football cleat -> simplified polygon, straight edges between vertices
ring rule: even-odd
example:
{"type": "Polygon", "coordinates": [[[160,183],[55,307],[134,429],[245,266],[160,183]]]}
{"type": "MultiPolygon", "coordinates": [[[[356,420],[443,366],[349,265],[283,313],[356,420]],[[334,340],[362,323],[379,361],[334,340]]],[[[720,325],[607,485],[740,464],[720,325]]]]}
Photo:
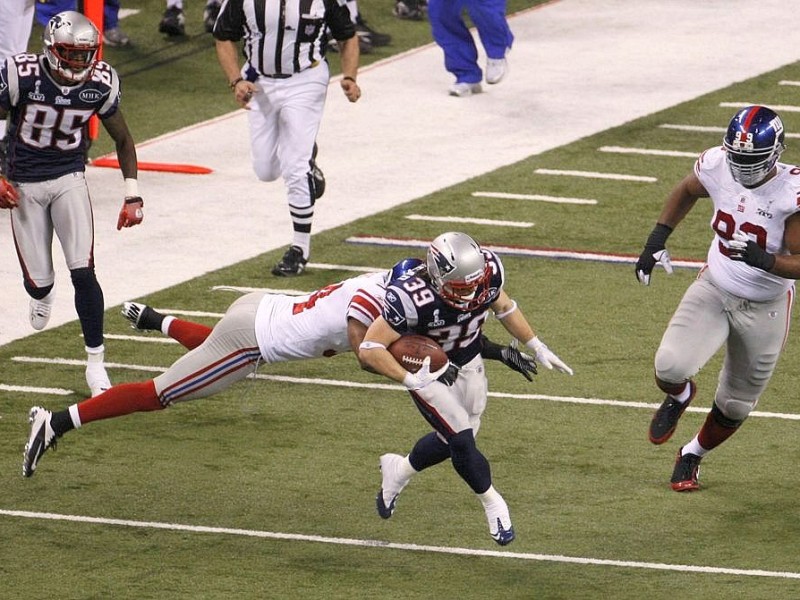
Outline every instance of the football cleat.
{"type": "Polygon", "coordinates": [[[695,397],[696,393],[696,384],[690,380],[690,396],[683,404],[668,394],[653,416],[649,428],[649,438],[652,443],[658,445],[665,443],[671,438],[683,413],[695,397]]]}
{"type": "Polygon", "coordinates": [[[85,372],[86,381],[91,393],[91,397],[94,397],[106,391],[112,387],[104,365],[101,363],[88,363],[85,372]]]}
{"type": "Polygon", "coordinates": [[[489,506],[484,507],[490,531],[490,535],[495,542],[502,546],[508,545],[515,539],[515,535],[511,521],[507,505],[501,497],[498,501],[494,502],[489,506]]]}
{"type": "Polygon", "coordinates": [[[671,486],[674,491],[679,492],[684,492],[695,491],[699,489],[699,467],[702,457],[689,453],[682,455],[682,448],[678,452],[671,480],[671,486]]]}
{"type": "Polygon", "coordinates": [[[185,35],[185,17],[183,11],[179,8],[173,6],[166,9],[162,19],[159,24],[159,32],[172,37],[181,36],[185,35]]]}
{"type": "Polygon", "coordinates": [[[397,473],[399,461],[404,460],[404,457],[396,454],[385,454],[380,457],[380,468],[382,475],[382,486],[376,497],[376,506],[379,516],[384,519],[389,519],[394,513],[396,506],[396,501],[400,493],[407,484],[409,480],[402,481],[397,473]]]}
{"type": "Polygon", "coordinates": [[[488,58],[486,64],[485,79],[488,84],[497,84],[504,78],[508,71],[508,66],[506,58],[496,59],[488,58]]]}
{"type": "Polygon", "coordinates": [[[41,330],[45,328],[49,321],[55,297],[53,290],[40,300],[31,297],[29,304],[29,319],[32,327],[36,330],[41,330]]]}
{"type": "Polygon", "coordinates": [[[302,248],[292,245],[286,252],[282,258],[271,271],[273,275],[286,277],[295,276],[302,274],[307,263],[307,259],[304,259],[302,248]]]}
{"type": "Polygon", "coordinates": [[[125,318],[129,320],[132,328],[140,330],[151,330],[160,331],[163,320],[163,315],[148,306],[144,304],[134,302],[126,301],[123,305],[121,313],[125,318]]]}
{"type": "Polygon", "coordinates": [[[44,452],[51,447],[55,450],[56,446],[56,435],[51,426],[52,414],[51,412],[41,407],[36,406],[31,408],[29,415],[29,421],[31,425],[31,429],[29,439],[24,449],[22,473],[24,477],[31,477],[37,467],[39,460],[44,452]]]}

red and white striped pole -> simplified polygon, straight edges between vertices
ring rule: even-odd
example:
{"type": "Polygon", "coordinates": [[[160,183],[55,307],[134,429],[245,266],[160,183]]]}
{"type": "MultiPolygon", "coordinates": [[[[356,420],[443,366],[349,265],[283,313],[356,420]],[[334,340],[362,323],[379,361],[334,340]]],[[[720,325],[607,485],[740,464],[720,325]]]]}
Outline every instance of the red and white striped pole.
{"type": "MultiPolygon", "coordinates": [[[[100,48],[98,52],[98,60],[102,59],[103,43],[104,0],[83,0],[83,14],[94,23],[100,33],[100,48]]],[[[97,139],[99,132],[99,118],[94,114],[90,119],[88,128],[89,132],[89,138],[93,140],[97,139]]]]}

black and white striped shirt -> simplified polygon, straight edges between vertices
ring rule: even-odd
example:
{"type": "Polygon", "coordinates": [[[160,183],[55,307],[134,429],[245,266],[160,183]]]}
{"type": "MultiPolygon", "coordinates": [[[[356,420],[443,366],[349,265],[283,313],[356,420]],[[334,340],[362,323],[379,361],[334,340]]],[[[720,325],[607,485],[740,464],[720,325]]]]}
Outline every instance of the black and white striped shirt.
{"type": "Polygon", "coordinates": [[[260,75],[271,77],[292,75],[314,66],[323,60],[328,30],[334,39],[342,41],[357,35],[345,0],[224,0],[212,34],[217,40],[237,42],[244,39],[243,51],[247,60],[246,79],[253,81],[260,75]]]}

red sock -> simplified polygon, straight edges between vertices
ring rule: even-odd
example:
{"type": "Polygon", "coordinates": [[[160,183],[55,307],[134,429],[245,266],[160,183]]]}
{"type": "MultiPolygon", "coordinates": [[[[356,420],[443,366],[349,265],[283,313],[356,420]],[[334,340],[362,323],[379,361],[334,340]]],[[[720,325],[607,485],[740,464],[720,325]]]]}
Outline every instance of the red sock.
{"type": "Polygon", "coordinates": [[[739,427],[727,427],[717,422],[712,411],[708,414],[704,424],[698,434],[698,442],[705,450],[711,450],[720,445],[736,432],[739,427]]]}
{"type": "Polygon", "coordinates": [[[121,416],[136,412],[159,410],[163,408],[156,393],[153,379],[145,382],[124,384],[114,386],[105,392],[82,402],[78,403],[77,407],[80,418],[82,424],[94,421],[121,416]]]}
{"type": "Polygon", "coordinates": [[[211,333],[212,328],[204,325],[188,321],[182,320],[176,318],[170,323],[168,332],[170,337],[174,339],[188,349],[191,350],[202,344],[211,333]]]}

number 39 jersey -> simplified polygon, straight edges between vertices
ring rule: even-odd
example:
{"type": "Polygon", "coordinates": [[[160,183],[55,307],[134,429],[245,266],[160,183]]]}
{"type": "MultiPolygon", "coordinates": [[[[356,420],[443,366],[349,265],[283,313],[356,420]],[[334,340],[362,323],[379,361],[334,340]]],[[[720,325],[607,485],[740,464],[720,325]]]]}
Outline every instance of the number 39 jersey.
{"type": "Polygon", "coordinates": [[[386,290],[383,317],[397,333],[412,333],[425,335],[437,341],[442,347],[452,362],[461,367],[481,352],[480,336],[481,328],[487,317],[490,306],[498,297],[504,282],[504,273],[501,261],[493,252],[484,249],[482,251],[491,269],[491,276],[488,283],[489,291],[485,302],[476,309],[469,311],[459,310],[446,303],[435,291],[427,276],[420,277],[412,274],[404,276],[390,283],[386,290]]]}
{"type": "Polygon", "coordinates": [[[61,85],[52,78],[42,55],[24,53],[15,55],[0,63],[0,106],[9,112],[8,123],[7,175],[11,180],[21,182],[34,182],[50,180],[66,174],[85,170],[86,126],[91,116],[96,113],[102,119],[111,116],[117,111],[120,97],[120,82],[115,70],[108,64],[102,61],[97,62],[92,75],[86,82],[73,85],[61,85]]]}
{"type": "Polygon", "coordinates": [[[714,213],[711,219],[711,227],[715,233],[707,257],[709,271],[715,283],[729,293],[755,301],[765,301],[778,297],[794,284],[793,280],[785,279],[739,261],[730,260],[728,244],[736,230],[740,230],[769,252],[784,255],[787,251],[784,245],[784,229],[786,219],[800,210],[800,168],[777,162],[777,175],[767,182],[752,189],[745,188],[734,180],[727,165],[724,148],[719,147],[706,150],[695,163],[694,172],[712,199],[714,213]]]}
{"type": "Polygon", "coordinates": [[[386,274],[382,272],[358,276],[328,286],[304,296],[291,296],[276,294],[265,294],[256,314],[255,333],[261,353],[267,363],[330,356],[351,350],[347,332],[347,321],[352,317],[368,327],[381,313],[385,287],[386,274]]]}

